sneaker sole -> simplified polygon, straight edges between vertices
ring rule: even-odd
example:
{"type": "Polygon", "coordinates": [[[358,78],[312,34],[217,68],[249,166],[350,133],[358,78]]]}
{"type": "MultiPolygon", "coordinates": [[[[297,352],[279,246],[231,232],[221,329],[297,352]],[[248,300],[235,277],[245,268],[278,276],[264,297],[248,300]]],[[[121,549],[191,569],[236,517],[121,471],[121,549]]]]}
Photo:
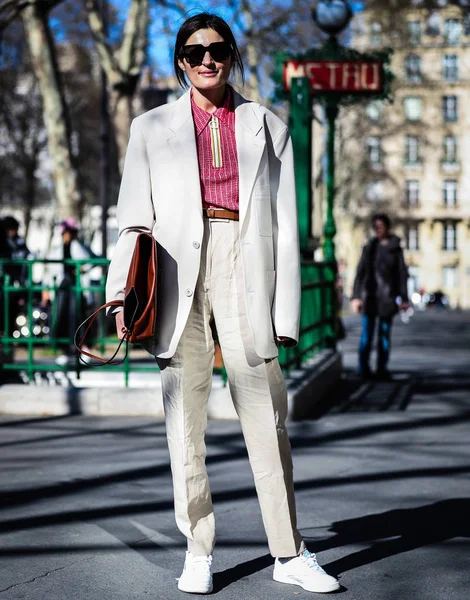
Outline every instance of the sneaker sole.
{"type": "Polygon", "coordinates": [[[278,574],[274,572],[273,577],[276,582],[287,584],[296,585],[303,588],[306,591],[317,593],[328,593],[339,590],[341,586],[338,581],[328,586],[319,587],[315,588],[307,586],[296,580],[291,579],[278,574]]]}
{"type": "Polygon", "coordinates": [[[203,595],[212,593],[213,589],[212,583],[208,589],[197,588],[199,589],[194,588],[188,589],[190,588],[185,588],[184,585],[180,585],[180,583],[178,580],[178,589],[186,593],[198,594],[203,595]]]}

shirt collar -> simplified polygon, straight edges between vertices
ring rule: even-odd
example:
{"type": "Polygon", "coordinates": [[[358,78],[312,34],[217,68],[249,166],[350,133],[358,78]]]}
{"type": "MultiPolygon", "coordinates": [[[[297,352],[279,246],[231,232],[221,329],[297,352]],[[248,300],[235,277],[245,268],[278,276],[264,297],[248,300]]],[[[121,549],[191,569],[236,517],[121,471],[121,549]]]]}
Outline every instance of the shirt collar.
{"type": "Polygon", "coordinates": [[[214,114],[220,121],[229,127],[234,131],[235,127],[233,101],[233,94],[230,86],[228,86],[223,105],[217,109],[214,113],[209,113],[197,106],[193,99],[193,93],[191,89],[191,105],[197,136],[199,136],[208,124],[214,114]]]}

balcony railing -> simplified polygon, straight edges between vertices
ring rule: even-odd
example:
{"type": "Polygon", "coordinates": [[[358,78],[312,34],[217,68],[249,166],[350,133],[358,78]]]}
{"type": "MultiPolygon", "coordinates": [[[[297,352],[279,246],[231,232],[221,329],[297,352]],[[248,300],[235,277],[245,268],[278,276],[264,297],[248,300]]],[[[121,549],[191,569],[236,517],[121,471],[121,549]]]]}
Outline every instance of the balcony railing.
{"type": "Polygon", "coordinates": [[[460,162],[457,160],[450,160],[442,159],[440,162],[441,167],[442,171],[446,172],[447,173],[454,173],[459,171],[461,167],[460,162]]]}
{"type": "Polygon", "coordinates": [[[409,200],[405,199],[402,203],[402,208],[409,210],[417,210],[421,208],[422,207],[421,202],[410,202],[409,200]]]}
{"type": "Polygon", "coordinates": [[[414,159],[410,159],[406,157],[404,159],[404,166],[407,167],[419,168],[423,166],[423,162],[424,162],[422,158],[414,159]]]}

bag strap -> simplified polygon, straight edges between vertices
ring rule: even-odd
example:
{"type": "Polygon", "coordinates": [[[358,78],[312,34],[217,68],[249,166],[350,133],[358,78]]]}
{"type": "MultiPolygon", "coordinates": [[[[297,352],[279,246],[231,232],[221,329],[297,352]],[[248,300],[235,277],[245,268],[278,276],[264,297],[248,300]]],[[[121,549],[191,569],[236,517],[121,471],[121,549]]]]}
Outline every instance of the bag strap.
{"type": "Polygon", "coordinates": [[[74,344],[79,354],[80,361],[84,364],[91,366],[118,365],[122,364],[128,356],[128,350],[130,330],[126,329],[125,333],[112,357],[107,360],[92,354],[82,349],[87,335],[101,312],[110,307],[123,307],[123,301],[115,300],[116,301],[111,301],[103,305],[94,312],[81,323],[77,329],[74,336],[74,344]],[[121,348],[124,342],[125,344],[125,355],[120,361],[114,361],[121,348]],[[91,365],[82,359],[82,355],[84,355],[95,360],[101,364],[91,365]],[[77,340],[79,332],[86,324],[87,326],[85,332],[78,343],[77,340]]]}

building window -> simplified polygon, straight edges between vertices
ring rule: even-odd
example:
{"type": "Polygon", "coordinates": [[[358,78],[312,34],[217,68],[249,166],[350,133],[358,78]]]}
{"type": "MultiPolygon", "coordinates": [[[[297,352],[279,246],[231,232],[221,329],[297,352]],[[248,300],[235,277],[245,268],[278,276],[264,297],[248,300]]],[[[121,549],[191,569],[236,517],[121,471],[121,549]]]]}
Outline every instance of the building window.
{"type": "Polygon", "coordinates": [[[406,180],[406,206],[415,206],[419,205],[420,199],[420,184],[418,180],[406,180]]]}
{"type": "Polygon", "coordinates": [[[445,223],[443,230],[443,251],[453,251],[457,250],[457,246],[456,223],[445,223]]]}
{"type": "Polygon", "coordinates": [[[372,22],[370,25],[370,44],[372,47],[376,47],[382,45],[382,27],[380,23],[378,22],[372,22]]]}
{"type": "Polygon", "coordinates": [[[370,121],[375,122],[380,121],[383,115],[383,102],[376,100],[377,101],[372,101],[368,103],[365,110],[367,116],[370,121]]]}
{"type": "Polygon", "coordinates": [[[366,143],[367,151],[369,162],[373,165],[380,165],[382,162],[382,157],[381,138],[376,136],[372,136],[367,138],[366,143]]]}
{"type": "Polygon", "coordinates": [[[422,33],[421,22],[418,20],[409,20],[408,23],[408,29],[410,44],[417,45],[421,43],[421,37],[422,33]]]}
{"type": "Polygon", "coordinates": [[[447,19],[445,22],[445,37],[447,45],[457,45],[461,42],[462,28],[462,22],[458,19],[447,19]]]}
{"type": "Polygon", "coordinates": [[[405,59],[405,77],[407,81],[413,83],[417,83],[421,82],[421,59],[418,55],[410,54],[405,59]]]}
{"type": "Polygon", "coordinates": [[[457,96],[451,95],[453,96],[443,96],[443,117],[445,121],[458,121],[458,100],[457,96]]]}
{"type": "Polygon", "coordinates": [[[427,19],[426,30],[426,34],[432,37],[436,37],[440,35],[443,27],[441,15],[440,15],[438,10],[433,10],[427,19]]]}
{"type": "Polygon", "coordinates": [[[404,98],[404,108],[405,118],[410,121],[418,121],[421,119],[422,111],[422,100],[420,97],[410,96],[404,98]]]}
{"type": "Polygon", "coordinates": [[[443,188],[443,198],[445,206],[451,208],[457,206],[458,197],[457,193],[458,189],[458,185],[456,180],[445,180],[443,188]]]}
{"type": "Polygon", "coordinates": [[[454,164],[457,162],[457,138],[454,136],[445,136],[443,140],[443,163],[454,164]]]}
{"type": "Polygon", "coordinates": [[[442,285],[444,290],[451,290],[457,287],[458,281],[458,272],[456,266],[444,266],[442,273],[442,285]]]}
{"type": "Polygon", "coordinates": [[[457,82],[459,78],[458,63],[458,55],[445,55],[443,61],[443,77],[444,81],[449,82],[457,82]]]}
{"type": "Polygon", "coordinates": [[[407,226],[407,249],[410,251],[415,251],[419,250],[419,228],[417,224],[407,226]]]}
{"type": "Polygon", "coordinates": [[[470,14],[467,13],[464,18],[463,26],[464,34],[464,35],[469,36],[470,36],[470,14]]]}
{"type": "Polygon", "coordinates": [[[421,162],[420,153],[420,139],[416,136],[406,136],[405,155],[405,160],[406,164],[417,164],[421,162]]]}
{"type": "MultiPolygon", "coordinates": [[[[409,298],[413,293],[418,291],[420,288],[420,268],[413,266],[409,266],[408,271],[408,286],[407,284],[409,298]]],[[[419,302],[421,298],[419,294],[418,295],[417,302],[419,302]]]]}
{"type": "Polygon", "coordinates": [[[375,181],[367,184],[366,193],[367,200],[371,202],[379,202],[383,201],[384,197],[384,181],[375,181]]]}

